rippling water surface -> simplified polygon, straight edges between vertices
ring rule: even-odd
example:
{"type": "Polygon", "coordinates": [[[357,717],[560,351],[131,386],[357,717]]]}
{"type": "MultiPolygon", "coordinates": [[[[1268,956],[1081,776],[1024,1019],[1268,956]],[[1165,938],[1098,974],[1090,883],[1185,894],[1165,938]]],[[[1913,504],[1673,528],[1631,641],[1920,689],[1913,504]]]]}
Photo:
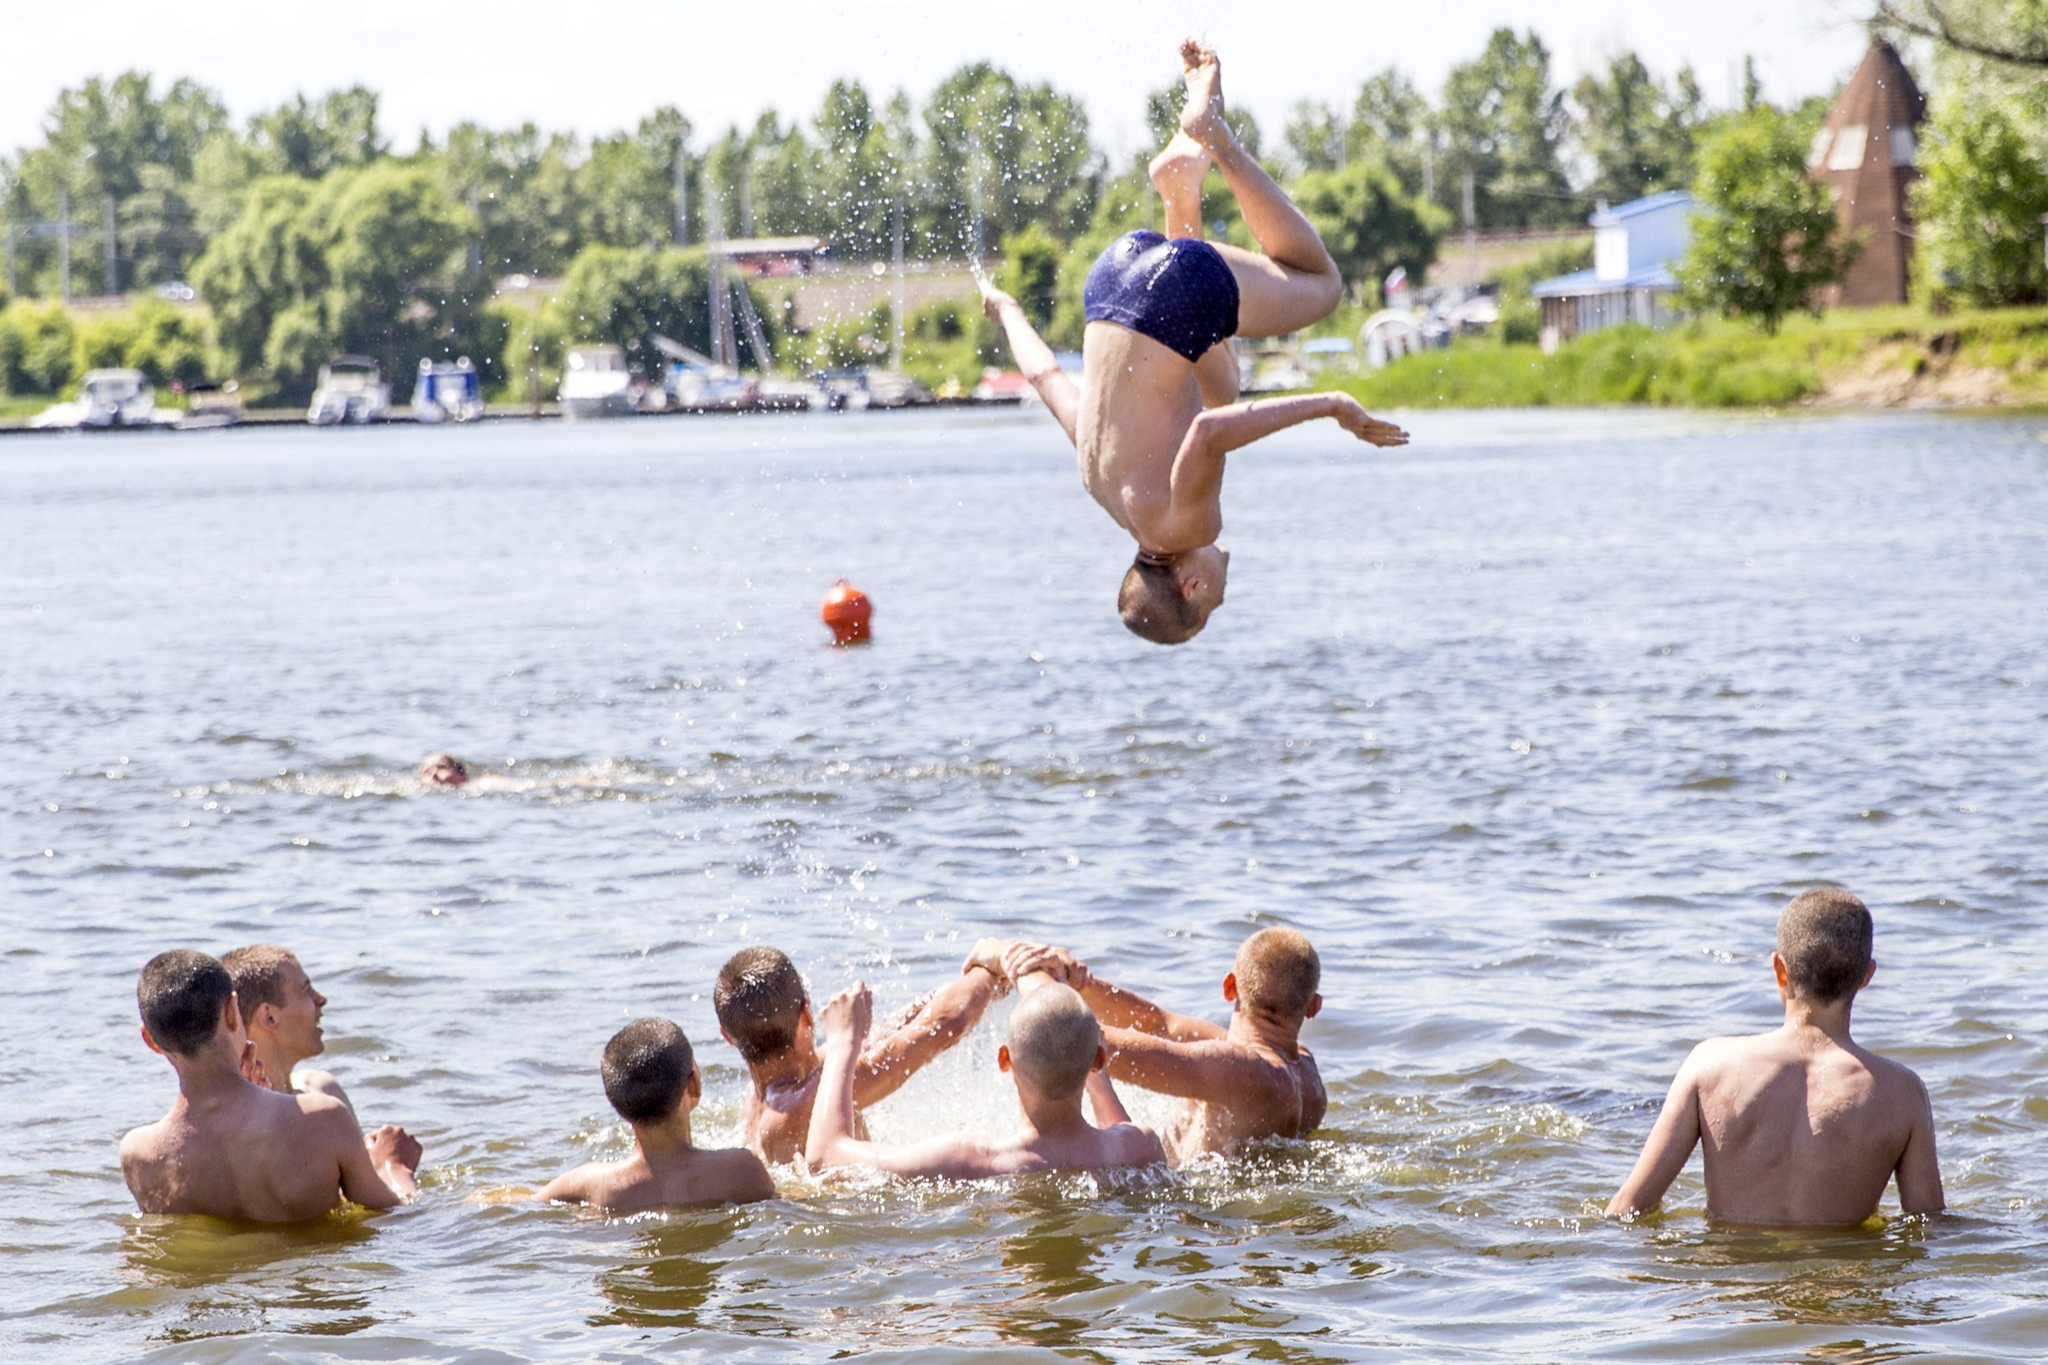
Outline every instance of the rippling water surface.
{"type": "MultiPolygon", "coordinates": [[[[913,1358],[1357,1360],[2038,1360],[2048,1339],[2048,1087],[2041,903],[2048,880],[2048,435],[2038,423],[1934,418],[1739,420],[1583,415],[1418,418],[1415,446],[1385,455],[1306,429],[1232,457],[1230,602],[1199,642],[1168,652],[1128,637],[1111,610],[1129,544],[1079,490],[1070,454],[1043,417],[945,415],[11,441],[0,449],[0,1246],[0,1353],[17,1360],[574,1360],[703,1354],[818,1361],[856,1350],[913,1358]],[[1308,1029],[1332,1096],[1316,1138],[1163,1179],[817,1190],[785,1173],[783,1200],[741,1212],[622,1221],[473,1199],[626,1146],[594,1075],[601,1043],[626,1016],[672,1014],[701,1046],[712,1136],[732,1136],[743,1073],[715,1033],[708,986],[734,947],[773,940],[825,991],[865,975],[887,1007],[941,979],[983,932],[1052,938],[1171,1007],[1223,1016],[1218,984],[1241,937],[1268,922],[1300,926],[1323,950],[1327,1009],[1308,1029]],[[1919,1068],[1933,1092],[1951,1214],[1812,1234],[1709,1227],[1695,1162],[1660,1217],[1623,1227],[1597,1219],[1693,1040],[1777,1022],[1767,953],[1783,901],[1816,882],[1842,882],[1874,905],[1880,970],[1856,1017],[1861,1038],[1919,1068]],[[426,1142],[424,1199],[396,1215],[261,1232],[135,1215],[114,1161],[117,1136],[167,1105],[173,1078],[136,1040],[133,975],[161,947],[286,943],[328,994],[329,1060],[368,1122],[402,1121],[426,1142]],[[879,603],[872,648],[825,650],[816,600],[844,572],[879,603]],[[410,767],[443,747],[534,785],[502,793],[418,794],[410,767]]],[[[992,1056],[1001,1016],[873,1114],[885,1137],[1010,1121],[992,1056]]]]}

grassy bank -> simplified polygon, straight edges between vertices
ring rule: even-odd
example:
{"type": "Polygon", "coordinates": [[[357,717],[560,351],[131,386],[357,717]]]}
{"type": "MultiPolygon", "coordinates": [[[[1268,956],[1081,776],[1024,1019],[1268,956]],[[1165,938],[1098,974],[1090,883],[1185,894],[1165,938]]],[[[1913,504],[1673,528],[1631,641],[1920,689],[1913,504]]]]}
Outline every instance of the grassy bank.
{"type": "Polygon", "coordinates": [[[1936,314],[1905,307],[1843,311],[1789,320],[1775,337],[1747,325],[1722,321],[1691,323],[1662,333],[1628,326],[1577,339],[1547,357],[1536,348],[1481,340],[1405,359],[1376,372],[1324,378],[1324,387],[1341,387],[1372,408],[1639,405],[1714,407],[1845,406],[2048,406],[2048,308],[1936,314]]]}

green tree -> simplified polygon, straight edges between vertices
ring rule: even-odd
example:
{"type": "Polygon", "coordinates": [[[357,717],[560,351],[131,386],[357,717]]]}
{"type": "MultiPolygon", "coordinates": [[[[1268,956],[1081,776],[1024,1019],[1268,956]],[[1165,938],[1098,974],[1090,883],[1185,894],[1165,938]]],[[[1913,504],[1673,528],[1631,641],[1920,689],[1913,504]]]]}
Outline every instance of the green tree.
{"type": "Polygon", "coordinates": [[[1991,61],[2026,72],[2048,67],[2048,4],[2040,0],[1878,0],[1876,20],[1883,27],[1933,41],[1941,50],[1991,61]]]}
{"type": "Polygon", "coordinates": [[[1448,214],[1436,206],[1408,195],[1392,172],[1378,162],[1357,162],[1340,170],[1311,171],[1301,176],[1294,189],[1296,201],[1315,227],[1345,277],[1365,296],[1397,264],[1419,280],[1436,255],[1441,234],[1449,224],[1448,214]]]}
{"type": "Polygon", "coordinates": [[[263,172],[319,179],[334,170],[368,165],[389,151],[376,122],[379,98],[375,92],[359,85],[327,93],[315,104],[302,93],[273,110],[251,119],[248,139],[263,172]]]}
{"type": "Polygon", "coordinates": [[[1681,69],[1669,90],[1653,76],[1635,52],[1625,52],[1611,59],[1605,71],[1586,75],[1573,87],[1574,124],[1580,149],[1593,163],[1594,177],[1586,193],[1614,204],[1631,201],[1659,191],[1687,186],[1694,176],[1694,138],[1705,117],[1705,99],[1690,68],[1681,69]]]}
{"type": "Polygon", "coordinates": [[[0,312],[0,391],[13,395],[55,395],[67,386],[74,374],[75,328],[67,311],[58,303],[40,305],[17,299],[0,312]]]}
{"type": "MultiPolygon", "coordinates": [[[[651,354],[651,337],[658,333],[700,351],[711,351],[708,257],[702,247],[627,248],[592,245],[580,253],[566,276],[556,305],[566,336],[573,341],[608,341],[618,345],[650,373],[660,368],[659,358],[651,354]]],[[[757,294],[750,294],[772,351],[778,340],[774,317],[757,294]]],[[[774,358],[753,356],[744,330],[740,328],[741,364],[765,369],[774,358]]]]}
{"type": "Polygon", "coordinates": [[[1986,99],[1981,92],[1955,88],[1940,99],[1926,128],[1919,160],[1923,178],[1914,189],[1921,287],[1948,291],[1977,306],[1998,306],[2041,300],[2044,284],[2042,217],[2048,213],[2048,173],[2029,134],[2048,124],[2048,113],[2037,87],[2030,95],[1986,99]]]}
{"type": "Polygon", "coordinates": [[[1434,171],[1438,134],[1436,113],[1403,74],[1390,68],[1364,81],[1356,98],[1345,135],[1348,161],[1377,160],[1392,170],[1409,196],[1427,197],[1434,171]]]}
{"type": "Polygon", "coordinates": [[[686,155],[692,125],[678,110],[665,106],[640,122],[634,131],[594,140],[588,158],[575,173],[575,193],[581,209],[581,243],[654,247],[675,242],[675,171],[678,154],[686,155]]]}
{"type": "Polygon", "coordinates": [[[315,184],[291,177],[269,177],[253,185],[241,218],[210,245],[194,270],[194,281],[213,310],[222,349],[243,373],[260,372],[289,396],[308,392],[318,365],[334,352],[358,352],[378,358],[394,380],[422,359],[472,354],[492,381],[497,347],[488,347],[482,305],[486,281],[465,275],[465,247],[478,231],[475,221],[426,168],[386,161],[333,172],[315,184]]]}
{"type": "Polygon", "coordinates": [[[1805,122],[1765,104],[1727,119],[1702,145],[1693,195],[1700,209],[1692,218],[1691,242],[1679,270],[1685,302],[1697,310],[1751,318],[1772,334],[1786,315],[1801,308],[1818,313],[1818,290],[1842,277],[1861,244],[1837,241],[1838,222],[1831,191],[1805,172],[1812,131],[1805,122]]]}
{"type": "Polygon", "coordinates": [[[1061,245],[1035,222],[1004,239],[1001,250],[1003,264],[998,277],[999,285],[1015,298],[1036,327],[1045,328],[1050,324],[1058,301],[1058,288],[1063,252],[1061,245]]]}
{"type": "Polygon", "coordinates": [[[565,269],[585,239],[576,174],[581,162],[579,141],[569,133],[546,134],[530,122],[514,129],[494,130],[466,122],[453,128],[432,161],[450,197],[469,206],[478,218],[481,234],[479,253],[484,270],[493,276],[506,273],[553,274],[565,269]]]}
{"type": "Polygon", "coordinates": [[[1581,197],[1572,192],[1563,168],[1562,144],[1569,124],[1561,93],[1551,85],[1549,51],[1533,31],[1519,36],[1508,28],[1494,30],[1481,57],[1451,69],[1443,94],[1442,122],[1447,146],[1436,184],[1437,202],[1455,213],[1461,210],[1463,176],[1469,171],[1473,178],[1476,222],[1481,226],[1518,226],[1575,221],[1581,213],[1581,197]]]}
{"type": "Polygon", "coordinates": [[[148,298],[126,311],[97,317],[80,328],[77,338],[78,369],[126,367],[141,370],[154,385],[165,386],[173,382],[190,383],[207,375],[208,348],[202,324],[160,299],[148,298]]]}
{"type": "Polygon", "coordinates": [[[1348,160],[1348,128],[1342,115],[1324,102],[1303,100],[1295,105],[1283,130],[1282,138],[1291,168],[1297,171],[1330,171],[1342,167],[1348,160]]]}
{"type": "Polygon", "coordinates": [[[928,254],[955,255],[975,249],[977,228],[982,250],[1032,221],[1066,241],[1088,220],[1098,177],[1086,113],[1079,102],[1046,84],[1026,86],[986,62],[959,68],[940,83],[925,106],[923,117],[928,133],[920,170],[919,229],[928,254]]]}

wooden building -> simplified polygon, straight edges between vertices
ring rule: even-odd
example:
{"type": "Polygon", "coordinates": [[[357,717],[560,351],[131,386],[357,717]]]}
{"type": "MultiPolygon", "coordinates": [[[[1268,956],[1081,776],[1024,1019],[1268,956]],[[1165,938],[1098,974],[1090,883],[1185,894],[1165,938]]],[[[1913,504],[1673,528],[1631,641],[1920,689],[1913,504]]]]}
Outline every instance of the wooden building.
{"type": "Polygon", "coordinates": [[[1892,45],[1875,38],[1861,65],[1837,99],[1813,145],[1810,169],[1835,189],[1842,233],[1863,240],[1861,254],[1840,283],[1827,289],[1824,301],[1830,306],[1868,306],[1906,302],[1915,241],[1908,194],[1915,179],[1919,128],[1925,117],[1925,99],[1892,45]]]}

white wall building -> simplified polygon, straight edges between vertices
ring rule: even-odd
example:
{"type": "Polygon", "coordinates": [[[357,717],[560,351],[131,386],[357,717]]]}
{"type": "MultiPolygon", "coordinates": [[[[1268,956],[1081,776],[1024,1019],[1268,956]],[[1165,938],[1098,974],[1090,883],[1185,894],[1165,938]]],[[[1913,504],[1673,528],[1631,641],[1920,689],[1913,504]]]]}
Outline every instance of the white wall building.
{"type": "Polygon", "coordinates": [[[1595,231],[1594,267],[1540,282],[1531,290],[1542,308],[1541,345],[1547,354],[1572,337],[1631,322],[1657,328],[1668,326],[1678,316],[1673,299],[1678,285],[1672,270],[1687,248],[1693,199],[1684,191],[1669,191],[1611,208],[1601,207],[1589,220],[1595,231]]]}

